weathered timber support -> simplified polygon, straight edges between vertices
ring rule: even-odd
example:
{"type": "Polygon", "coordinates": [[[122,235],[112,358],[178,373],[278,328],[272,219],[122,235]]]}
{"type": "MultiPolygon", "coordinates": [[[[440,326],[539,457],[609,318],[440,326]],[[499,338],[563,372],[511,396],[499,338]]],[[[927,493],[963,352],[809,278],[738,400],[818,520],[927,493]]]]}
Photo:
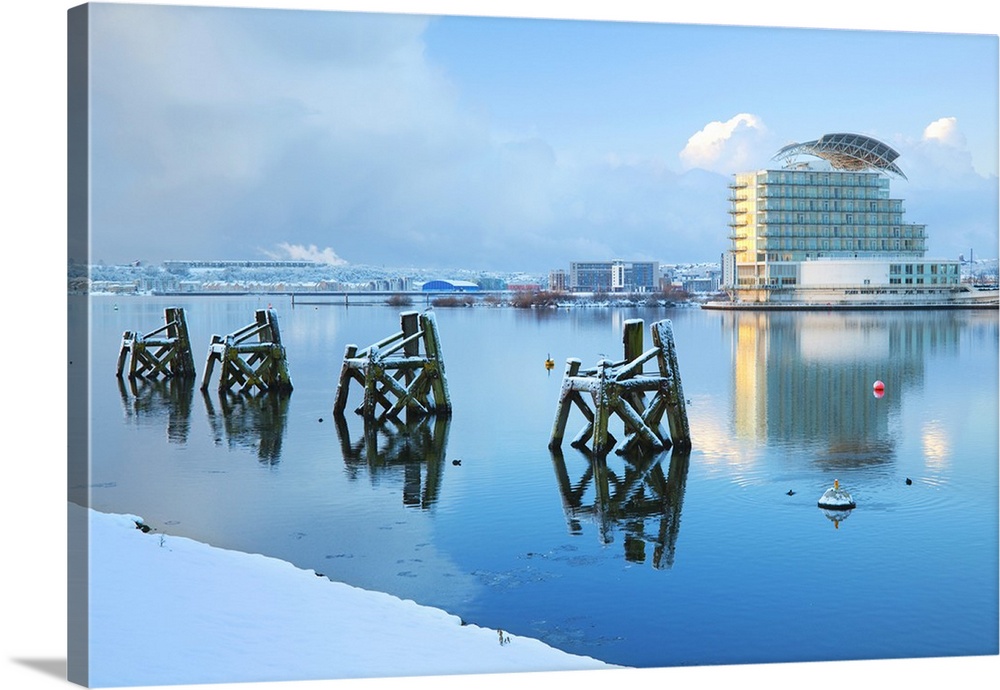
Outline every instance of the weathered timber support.
{"type": "Polygon", "coordinates": [[[216,362],[220,365],[219,392],[227,392],[235,389],[239,393],[247,393],[272,391],[287,393],[293,389],[288,371],[285,348],[281,344],[280,332],[276,315],[272,309],[256,310],[254,322],[226,336],[213,335],[209,348],[201,389],[207,390],[216,362]]]}
{"type": "Polygon", "coordinates": [[[672,324],[668,319],[652,325],[653,345],[663,353],[658,359],[660,374],[665,380],[661,402],[665,405],[671,438],[675,446],[683,450],[691,449],[690,432],[686,410],[686,401],[684,397],[672,328],[672,324]]]}
{"type": "Polygon", "coordinates": [[[397,417],[405,410],[407,416],[450,415],[451,408],[440,341],[433,313],[403,312],[400,317],[401,327],[400,331],[361,350],[355,345],[347,345],[335,397],[333,414],[342,414],[346,408],[351,380],[359,383],[363,390],[363,401],[355,411],[366,418],[382,420],[397,417]]]}
{"type": "Polygon", "coordinates": [[[164,313],[165,326],[144,335],[134,331],[124,331],[115,374],[121,379],[127,362],[129,362],[128,379],[140,378],[157,379],[161,376],[165,378],[194,378],[195,370],[186,321],[183,308],[165,308],[164,313]]]}
{"type": "Polygon", "coordinates": [[[571,444],[582,448],[590,440],[594,454],[605,454],[618,444],[617,452],[624,453],[636,444],[656,450],[674,446],[680,449],[690,448],[690,436],[671,323],[668,319],[651,325],[653,348],[643,350],[642,320],[630,320],[625,323],[623,338],[624,359],[615,363],[603,357],[593,369],[581,370],[581,360],[568,358],[549,446],[551,450],[561,446],[571,407],[575,405],[585,416],[587,423],[571,444]],[[609,430],[609,423],[615,415],[624,423],[625,437],[619,445],[609,430]],[[643,372],[645,364],[655,359],[659,369],[655,374],[643,372]],[[669,440],[660,427],[663,414],[667,415],[670,433],[669,440]],[[653,394],[647,404],[646,393],[653,394]],[[593,403],[593,409],[587,403],[587,397],[593,403]]]}

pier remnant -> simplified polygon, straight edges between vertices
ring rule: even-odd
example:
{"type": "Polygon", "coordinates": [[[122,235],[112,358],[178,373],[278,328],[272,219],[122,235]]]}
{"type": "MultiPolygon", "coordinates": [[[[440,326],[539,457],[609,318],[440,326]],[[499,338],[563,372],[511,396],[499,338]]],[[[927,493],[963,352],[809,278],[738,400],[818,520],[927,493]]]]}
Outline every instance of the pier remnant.
{"type": "Polygon", "coordinates": [[[280,332],[275,312],[270,308],[256,311],[254,322],[226,336],[213,335],[209,348],[201,390],[207,390],[216,361],[220,364],[219,392],[224,392],[237,388],[238,393],[252,394],[256,388],[258,392],[274,391],[279,392],[291,392],[292,385],[287,366],[285,349],[281,344],[280,332]]]}
{"type": "Polygon", "coordinates": [[[122,378],[126,362],[130,359],[128,379],[143,378],[158,379],[161,375],[165,378],[193,378],[195,374],[194,365],[184,312],[183,308],[165,308],[164,313],[165,326],[144,335],[134,331],[125,331],[122,338],[121,347],[117,362],[117,377],[122,378]]]}
{"type": "Polygon", "coordinates": [[[407,415],[450,415],[451,407],[436,320],[433,313],[409,311],[400,314],[401,330],[359,351],[356,345],[347,345],[335,397],[334,414],[342,414],[346,406],[351,380],[357,381],[363,387],[364,395],[362,403],[355,411],[367,419],[395,418],[405,410],[407,415]],[[423,343],[423,353],[419,352],[423,343]]]}
{"type": "Polygon", "coordinates": [[[575,405],[587,420],[587,424],[570,444],[576,447],[583,447],[592,440],[591,452],[603,455],[616,446],[616,440],[609,431],[609,422],[614,415],[624,422],[626,435],[616,451],[623,454],[637,444],[657,450],[672,446],[681,449],[690,449],[691,441],[671,322],[667,319],[651,325],[653,348],[643,350],[643,320],[635,319],[625,322],[623,338],[624,359],[615,363],[603,357],[594,368],[582,370],[580,359],[570,358],[567,362],[549,448],[553,449],[561,446],[571,407],[575,405]],[[646,363],[655,359],[659,368],[656,373],[645,373],[643,369],[646,363]],[[669,440],[660,427],[664,414],[669,425],[669,440]],[[593,402],[593,409],[586,403],[585,392],[593,402]],[[653,393],[653,398],[647,402],[646,393],[653,393]]]}

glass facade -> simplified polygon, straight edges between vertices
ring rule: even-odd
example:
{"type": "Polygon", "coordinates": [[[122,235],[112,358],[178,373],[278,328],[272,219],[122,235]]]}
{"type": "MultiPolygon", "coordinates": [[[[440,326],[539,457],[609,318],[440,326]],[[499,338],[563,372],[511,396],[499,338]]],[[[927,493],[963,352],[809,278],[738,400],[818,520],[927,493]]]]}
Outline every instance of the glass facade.
{"type": "Polygon", "coordinates": [[[802,169],[781,169],[737,174],[730,188],[730,251],[735,255],[735,287],[788,286],[795,284],[797,263],[817,259],[878,259],[890,257],[917,260],[922,258],[926,250],[926,225],[904,222],[903,201],[890,197],[889,178],[877,172],[866,172],[802,169]]]}
{"type": "Polygon", "coordinates": [[[571,262],[569,275],[570,289],[576,291],[601,292],[648,292],[658,288],[659,278],[659,262],[649,262],[604,261],[605,262],[571,262]]]}

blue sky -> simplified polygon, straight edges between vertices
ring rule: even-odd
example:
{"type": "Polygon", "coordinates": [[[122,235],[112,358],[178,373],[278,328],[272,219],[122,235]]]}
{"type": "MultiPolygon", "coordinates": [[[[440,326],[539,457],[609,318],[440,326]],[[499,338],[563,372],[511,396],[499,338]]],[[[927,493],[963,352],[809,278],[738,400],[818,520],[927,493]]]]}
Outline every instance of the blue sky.
{"type": "Polygon", "coordinates": [[[997,36],[906,31],[749,27],[584,19],[549,19],[94,4],[91,41],[93,259],[109,263],[187,258],[310,258],[335,263],[544,272],[576,260],[621,258],[681,262],[716,261],[727,246],[727,189],[732,173],[776,165],[770,158],[782,145],[843,130],[871,135],[897,148],[907,180],[893,181],[894,196],[905,198],[908,222],[927,223],[932,257],[997,256],[997,36]]]}

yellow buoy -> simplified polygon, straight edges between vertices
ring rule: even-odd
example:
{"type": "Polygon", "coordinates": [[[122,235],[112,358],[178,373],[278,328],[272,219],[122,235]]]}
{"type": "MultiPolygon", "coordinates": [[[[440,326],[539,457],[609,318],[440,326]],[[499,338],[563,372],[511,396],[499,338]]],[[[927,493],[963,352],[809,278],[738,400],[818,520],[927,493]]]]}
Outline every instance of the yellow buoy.
{"type": "Polygon", "coordinates": [[[554,368],[555,364],[553,358],[552,360],[550,354],[545,361],[545,367],[547,370],[551,370],[554,368]]]}

